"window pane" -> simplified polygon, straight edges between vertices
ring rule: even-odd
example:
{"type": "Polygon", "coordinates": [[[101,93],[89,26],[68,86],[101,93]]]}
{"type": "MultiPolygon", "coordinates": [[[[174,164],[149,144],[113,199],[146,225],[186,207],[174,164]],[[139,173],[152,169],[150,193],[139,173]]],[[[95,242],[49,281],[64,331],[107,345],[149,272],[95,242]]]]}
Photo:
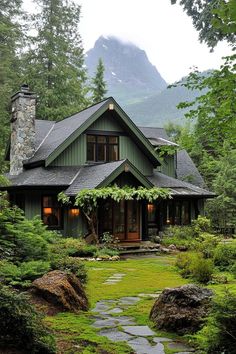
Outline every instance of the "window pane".
{"type": "Polygon", "coordinates": [[[106,137],[104,136],[98,136],[97,138],[97,142],[100,143],[106,143],[106,137]]]}
{"type": "Polygon", "coordinates": [[[190,222],[189,205],[189,202],[188,201],[184,201],[182,204],[182,224],[184,225],[188,225],[190,222]]]}
{"type": "Polygon", "coordinates": [[[110,136],[109,139],[109,143],[112,144],[118,144],[118,137],[116,137],[110,136]]]}
{"type": "Polygon", "coordinates": [[[96,137],[92,135],[87,135],[87,142],[94,142],[95,144],[96,140],[96,137]]]}
{"type": "Polygon", "coordinates": [[[97,147],[97,161],[106,161],[106,145],[104,144],[98,144],[97,147]]]}
{"type": "Polygon", "coordinates": [[[118,145],[109,145],[109,161],[117,161],[119,159],[118,154],[118,145]]]}
{"type": "Polygon", "coordinates": [[[96,161],[95,148],[96,145],[93,143],[89,143],[88,141],[87,146],[87,160],[90,161],[96,161]]]}
{"type": "Polygon", "coordinates": [[[57,229],[61,227],[62,225],[62,221],[61,206],[60,208],[59,203],[57,200],[57,196],[45,196],[43,197],[42,216],[43,222],[50,228],[54,229],[53,228],[57,229]]]}

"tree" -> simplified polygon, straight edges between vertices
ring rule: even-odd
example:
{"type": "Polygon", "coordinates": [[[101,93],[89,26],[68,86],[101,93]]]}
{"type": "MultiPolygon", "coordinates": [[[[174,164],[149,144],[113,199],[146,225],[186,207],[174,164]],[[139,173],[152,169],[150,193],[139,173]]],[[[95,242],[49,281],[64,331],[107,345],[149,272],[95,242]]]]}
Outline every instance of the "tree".
{"type": "MultiPolygon", "coordinates": [[[[82,190],[76,195],[74,205],[78,206],[82,211],[87,221],[89,234],[88,236],[90,241],[97,243],[100,241],[96,232],[96,220],[97,208],[99,204],[99,201],[109,198],[117,202],[124,200],[146,200],[151,203],[159,198],[166,199],[172,197],[168,189],[155,187],[148,189],[143,187],[135,188],[127,186],[120,188],[116,185],[114,186],[88,190],[86,189],[82,190]]],[[[62,191],[58,196],[58,199],[64,203],[71,203],[70,198],[66,196],[62,191]]]]}
{"type": "Polygon", "coordinates": [[[86,86],[87,75],[84,66],[84,58],[81,38],[78,32],[78,27],[80,19],[80,6],[69,0],[33,0],[42,8],[39,13],[31,16],[31,26],[37,30],[36,36],[29,37],[30,46],[25,56],[25,77],[27,82],[30,86],[39,96],[38,103],[38,116],[43,119],[59,120],[84,108],[88,105],[88,100],[86,96],[88,90],[86,86]]]}
{"type": "Polygon", "coordinates": [[[171,0],[171,3],[174,4],[179,3],[183,8],[187,15],[191,17],[194,26],[199,33],[199,38],[201,42],[205,42],[212,50],[216,46],[218,42],[223,40],[223,39],[227,40],[230,44],[234,44],[236,39],[235,22],[234,16],[235,12],[235,0],[210,0],[171,0]]]}
{"type": "Polygon", "coordinates": [[[9,131],[10,109],[10,97],[19,85],[20,84],[19,65],[20,63],[18,53],[18,49],[22,39],[22,32],[21,27],[18,21],[18,17],[21,12],[21,0],[15,0],[9,1],[5,0],[1,0],[0,3],[0,76],[0,127],[1,136],[0,149],[0,159],[1,169],[2,171],[4,166],[3,163],[4,153],[9,131]]]}
{"type": "Polygon", "coordinates": [[[104,66],[101,58],[99,58],[95,76],[92,80],[92,88],[91,86],[92,92],[92,97],[93,103],[96,103],[104,99],[107,92],[106,86],[106,82],[104,80],[104,74],[105,68],[104,66]]]}

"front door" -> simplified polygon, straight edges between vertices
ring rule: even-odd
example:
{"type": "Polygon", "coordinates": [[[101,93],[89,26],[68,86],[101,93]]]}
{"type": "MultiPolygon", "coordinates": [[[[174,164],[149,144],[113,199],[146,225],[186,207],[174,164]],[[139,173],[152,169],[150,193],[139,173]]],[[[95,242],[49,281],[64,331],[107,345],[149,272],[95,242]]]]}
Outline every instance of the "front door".
{"type": "Polygon", "coordinates": [[[139,203],[134,200],[124,201],[124,200],[118,203],[114,202],[113,205],[113,235],[121,241],[140,241],[140,212],[139,203]]]}

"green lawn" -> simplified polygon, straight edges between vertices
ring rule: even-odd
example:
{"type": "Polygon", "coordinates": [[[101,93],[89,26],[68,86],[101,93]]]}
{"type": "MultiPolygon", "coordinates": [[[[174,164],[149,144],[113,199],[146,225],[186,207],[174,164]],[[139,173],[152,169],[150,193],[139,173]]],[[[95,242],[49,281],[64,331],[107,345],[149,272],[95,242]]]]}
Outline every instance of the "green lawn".
{"type": "MultiPolygon", "coordinates": [[[[180,276],[174,265],[175,261],[175,256],[158,256],[160,257],[132,259],[115,262],[86,262],[86,266],[88,271],[88,283],[86,289],[89,299],[91,310],[97,301],[108,299],[117,299],[124,296],[134,296],[143,293],[155,293],[167,287],[173,287],[182,285],[189,282],[180,276]],[[106,279],[115,273],[124,273],[125,275],[119,283],[111,285],[103,284],[106,279]]],[[[98,336],[95,328],[91,327],[92,322],[89,317],[92,313],[85,313],[78,315],[68,313],[64,313],[45,319],[50,325],[58,339],[59,349],[58,353],[69,354],[83,353],[84,354],[94,353],[107,354],[119,354],[132,353],[128,346],[124,344],[113,343],[104,337],[98,336]]],[[[123,314],[133,316],[138,324],[153,326],[149,321],[149,314],[152,306],[155,300],[151,298],[145,298],[133,306],[130,306],[123,314]]],[[[224,285],[211,286],[218,292],[225,287],[224,285]]],[[[157,336],[168,334],[162,332],[157,332],[157,336]]],[[[168,337],[178,338],[173,334],[169,334],[168,337]]],[[[236,289],[235,282],[230,285],[236,289]]],[[[174,352],[166,350],[167,354],[174,352]]]]}

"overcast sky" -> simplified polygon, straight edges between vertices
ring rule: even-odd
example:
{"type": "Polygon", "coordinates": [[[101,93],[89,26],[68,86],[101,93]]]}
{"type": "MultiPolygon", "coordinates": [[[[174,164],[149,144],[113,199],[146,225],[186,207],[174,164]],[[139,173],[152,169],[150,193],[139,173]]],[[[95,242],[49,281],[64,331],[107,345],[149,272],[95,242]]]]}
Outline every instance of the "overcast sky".
{"type": "MultiPolygon", "coordinates": [[[[222,43],[215,49],[214,53],[210,53],[209,48],[205,45],[199,43],[197,31],[193,28],[191,20],[182,10],[180,6],[170,4],[170,0],[74,0],[82,6],[81,18],[79,31],[82,37],[85,51],[92,48],[97,38],[101,35],[113,35],[128,41],[132,42],[145,50],[151,63],[155,65],[162,76],[169,84],[188,74],[191,67],[196,66],[201,70],[205,70],[219,67],[222,56],[229,54],[229,50],[226,45],[222,43]]],[[[24,0],[25,3],[29,9],[30,0],[24,0]]]]}

